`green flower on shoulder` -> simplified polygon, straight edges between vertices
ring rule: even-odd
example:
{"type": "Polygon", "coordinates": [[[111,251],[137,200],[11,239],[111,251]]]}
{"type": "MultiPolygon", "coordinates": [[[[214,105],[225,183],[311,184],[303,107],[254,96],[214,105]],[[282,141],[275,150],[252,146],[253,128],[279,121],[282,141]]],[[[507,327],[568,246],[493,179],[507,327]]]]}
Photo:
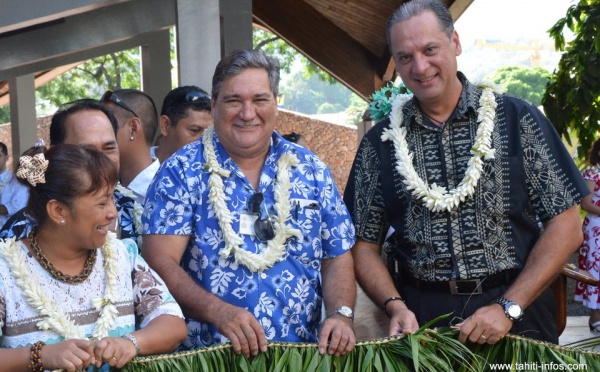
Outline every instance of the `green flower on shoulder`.
{"type": "Polygon", "coordinates": [[[396,86],[391,82],[387,82],[389,83],[373,93],[371,97],[371,101],[368,106],[370,113],[371,119],[378,122],[388,116],[391,111],[393,99],[394,100],[398,94],[411,94],[404,84],[396,86]]]}

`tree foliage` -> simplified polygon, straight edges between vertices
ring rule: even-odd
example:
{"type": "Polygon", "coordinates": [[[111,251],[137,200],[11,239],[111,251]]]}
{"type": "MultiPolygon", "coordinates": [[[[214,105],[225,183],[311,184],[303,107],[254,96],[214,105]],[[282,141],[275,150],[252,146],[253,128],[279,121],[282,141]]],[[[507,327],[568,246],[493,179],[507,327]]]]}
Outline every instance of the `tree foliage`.
{"type": "MultiPolygon", "coordinates": [[[[38,116],[51,114],[62,104],[83,98],[95,98],[99,99],[101,94],[108,89],[113,90],[125,88],[140,89],[140,62],[139,47],[133,49],[112,53],[89,60],[68,71],[36,89],[36,111],[38,116]]],[[[10,116],[9,105],[0,108],[0,123],[10,122],[10,116]]]]}
{"type": "Polygon", "coordinates": [[[263,50],[264,52],[277,58],[280,62],[282,72],[289,75],[289,79],[283,79],[280,88],[280,100],[284,108],[310,115],[313,114],[346,111],[352,123],[359,121],[366,107],[366,102],[346,88],[334,78],[302,55],[295,49],[281,38],[263,29],[255,28],[253,34],[254,48],[263,50]]]}
{"type": "Polygon", "coordinates": [[[302,55],[295,49],[281,38],[261,28],[253,28],[253,42],[254,48],[263,50],[266,54],[274,56],[280,61],[281,67],[284,72],[290,74],[293,64],[297,62],[301,64],[303,68],[303,77],[307,79],[312,76],[316,75],[321,80],[333,84],[339,84],[333,77],[302,55]]]}
{"type": "Polygon", "coordinates": [[[552,76],[543,99],[543,105],[546,114],[561,135],[571,144],[571,136],[579,140],[578,154],[580,158],[585,158],[588,151],[593,143],[598,137],[598,125],[600,121],[599,103],[600,97],[600,0],[580,0],[578,4],[570,6],[565,17],[560,19],[549,31],[557,50],[565,51],[561,58],[557,69],[552,76]],[[565,26],[574,33],[574,39],[567,44],[564,37],[565,26]]]}
{"type": "Polygon", "coordinates": [[[501,85],[506,93],[526,100],[537,106],[541,105],[544,91],[551,75],[548,71],[540,67],[530,68],[519,66],[508,66],[497,69],[491,76],[489,80],[501,85]]]}
{"type": "Polygon", "coordinates": [[[67,102],[82,98],[98,98],[106,90],[115,90],[125,88],[140,89],[140,64],[139,47],[128,50],[122,51],[91,59],[47,83],[36,90],[36,95],[38,106],[42,105],[42,112],[45,105],[55,107],[67,102]]]}
{"type": "MultiPolygon", "coordinates": [[[[323,70],[310,61],[279,37],[259,28],[255,28],[253,34],[254,47],[276,57],[280,62],[282,75],[287,75],[288,79],[283,79],[280,90],[284,107],[307,114],[315,114],[319,112],[337,112],[346,110],[352,113],[352,121],[358,121],[367,104],[323,70]]],[[[97,98],[107,89],[114,90],[124,88],[140,89],[140,58],[139,47],[91,59],[36,89],[36,110],[39,115],[52,114],[60,104],[86,97],[97,98]]],[[[10,121],[8,105],[0,109],[0,123],[10,121]]],[[[171,59],[174,59],[175,34],[171,32],[171,59]]]]}

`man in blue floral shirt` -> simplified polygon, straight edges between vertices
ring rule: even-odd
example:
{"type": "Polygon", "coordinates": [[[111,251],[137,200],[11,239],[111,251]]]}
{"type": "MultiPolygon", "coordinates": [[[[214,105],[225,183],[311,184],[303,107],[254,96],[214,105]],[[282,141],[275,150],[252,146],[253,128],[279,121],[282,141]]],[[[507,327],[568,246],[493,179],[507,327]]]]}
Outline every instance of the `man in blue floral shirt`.
{"type": "Polygon", "coordinates": [[[259,51],[243,50],[232,53],[218,64],[213,78],[212,97],[212,113],[215,124],[205,132],[201,139],[183,147],[162,165],[148,191],[143,218],[143,255],[164,280],[186,314],[189,334],[184,346],[188,348],[204,347],[231,341],[234,351],[249,356],[267,349],[267,340],[294,342],[319,342],[319,352],[342,355],[351,350],[355,343],[352,321],[356,290],[352,257],[349,251],[354,242],[354,229],[347,210],[324,163],[306,149],[286,141],[274,131],[277,114],[279,64],[259,51]],[[322,323],[321,311],[323,299],[327,313],[322,323]]]}

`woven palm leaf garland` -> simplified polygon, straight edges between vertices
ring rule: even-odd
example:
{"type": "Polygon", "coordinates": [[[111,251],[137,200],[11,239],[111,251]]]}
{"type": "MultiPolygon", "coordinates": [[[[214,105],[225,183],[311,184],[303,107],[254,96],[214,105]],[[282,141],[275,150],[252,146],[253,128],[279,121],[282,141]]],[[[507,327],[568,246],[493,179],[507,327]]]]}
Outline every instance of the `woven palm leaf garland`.
{"type": "MultiPolygon", "coordinates": [[[[495,345],[461,344],[457,339],[458,331],[447,327],[432,330],[428,327],[439,320],[439,318],[425,325],[414,334],[358,342],[353,350],[345,356],[337,357],[318,354],[318,344],[270,342],[268,351],[250,359],[236,354],[230,344],[226,344],[185,352],[136,358],[122,368],[123,372],[196,371],[225,371],[264,372],[361,371],[393,372],[406,371],[442,371],[475,372],[490,371],[490,364],[503,363],[514,365],[534,362],[568,366],[585,364],[588,371],[600,371],[600,352],[561,346],[512,335],[508,335],[495,345]]],[[[600,344],[600,337],[595,342],[591,340],[581,345],[588,347],[600,344]]]]}

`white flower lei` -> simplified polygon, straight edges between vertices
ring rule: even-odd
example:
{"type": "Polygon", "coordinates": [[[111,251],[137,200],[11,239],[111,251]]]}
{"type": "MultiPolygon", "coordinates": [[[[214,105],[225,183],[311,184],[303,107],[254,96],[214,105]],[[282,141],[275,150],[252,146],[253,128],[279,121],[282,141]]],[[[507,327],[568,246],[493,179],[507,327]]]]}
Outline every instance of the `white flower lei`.
{"type": "MultiPolygon", "coordinates": [[[[22,291],[29,305],[36,309],[45,318],[36,324],[40,330],[52,330],[67,339],[86,339],[80,328],[76,326],[70,318],[63,312],[62,308],[48,297],[36,278],[27,269],[24,257],[18,250],[16,241],[13,237],[0,244],[0,253],[7,262],[18,286],[22,291]]],[[[114,245],[116,238],[114,233],[109,233],[105,243],[101,249],[104,257],[104,267],[106,274],[106,284],[104,297],[99,297],[92,299],[92,304],[100,314],[95,327],[92,337],[98,340],[108,336],[109,332],[113,327],[119,312],[114,304],[117,299],[116,295],[117,281],[117,253],[114,245]]]]}
{"type": "Polygon", "coordinates": [[[382,141],[392,140],[395,149],[396,169],[405,179],[404,183],[414,196],[421,199],[426,207],[432,211],[437,212],[445,210],[450,211],[456,207],[467,198],[472,196],[479,181],[483,168],[483,162],[482,158],[486,160],[493,159],[495,155],[495,150],[491,148],[491,138],[493,131],[497,105],[494,92],[501,93],[500,89],[493,84],[484,83],[482,87],[484,88],[479,101],[478,115],[477,120],[480,124],[476,134],[475,142],[471,150],[473,157],[469,159],[468,166],[463,179],[457,187],[448,192],[445,187],[438,186],[434,183],[430,186],[420,178],[413,166],[413,156],[410,152],[406,140],[407,131],[403,126],[403,114],[402,109],[407,101],[411,99],[413,95],[405,94],[399,94],[392,103],[390,118],[391,123],[390,128],[384,130],[381,137],[382,141]]]}
{"type": "Polygon", "coordinates": [[[271,267],[276,263],[282,260],[286,252],[285,242],[289,237],[294,236],[301,237],[299,230],[288,227],[285,223],[291,216],[289,167],[298,165],[298,159],[292,154],[283,154],[277,162],[278,167],[276,184],[274,188],[275,200],[275,209],[277,216],[274,222],[275,237],[267,242],[267,248],[258,254],[243,250],[244,241],[233,229],[231,224],[233,219],[230,211],[227,206],[222,177],[229,177],[230,171],[221,168],[218,162],[212,140],[214,131],[212,127],[205,131],[203,135],[204,154],[207,170],[211,173],[208,181],[209,191],[209,201],[214,210],[223,234],[225,245],[219,252],[220,258],[227,259],[232,252],[236,263],[244,265],[252,272],[262,271],[271,267]]]}

